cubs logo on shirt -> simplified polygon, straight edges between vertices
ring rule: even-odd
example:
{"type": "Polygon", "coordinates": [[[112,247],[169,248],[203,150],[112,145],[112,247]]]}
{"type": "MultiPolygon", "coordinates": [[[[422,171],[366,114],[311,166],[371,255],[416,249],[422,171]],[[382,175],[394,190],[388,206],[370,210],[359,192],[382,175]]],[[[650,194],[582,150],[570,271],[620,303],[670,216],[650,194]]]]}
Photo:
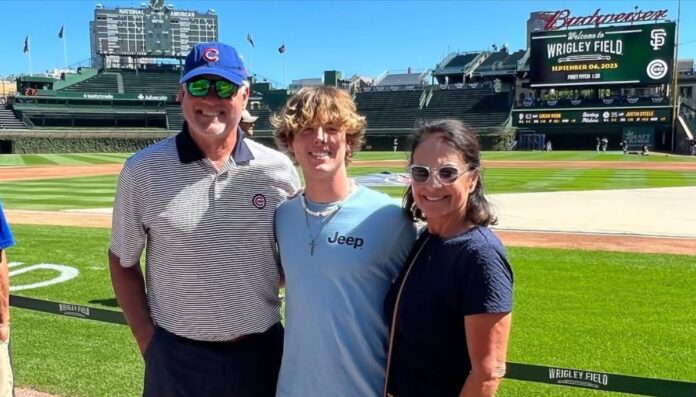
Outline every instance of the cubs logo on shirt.
{"type": "Polygon", "coordinates": [[[253,204],[256,208],[261,209],[265,208],[267,201],[264,195],[261,194],[257,194],[253,196],[252,201],[253,204]]]}

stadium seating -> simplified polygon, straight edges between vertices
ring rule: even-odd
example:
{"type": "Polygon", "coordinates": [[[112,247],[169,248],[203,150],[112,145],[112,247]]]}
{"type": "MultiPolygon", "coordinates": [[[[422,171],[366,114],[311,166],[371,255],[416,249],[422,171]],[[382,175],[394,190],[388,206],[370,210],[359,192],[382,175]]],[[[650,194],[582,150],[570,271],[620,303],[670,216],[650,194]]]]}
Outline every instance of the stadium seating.
{"type": "Polygon", "coordinates": [[[511,107],[509,93],[494,93],[490,86],[473,89],[465,85],[461,88],[449,87],[442,89],[438,86],[428,86],[425,91],[421,90],[406,91],[402,90],[394,91],[389,90],[364,92],[356,94],[356,102],[360,113],[365,115],[368,123],[367,128],[380,130],[391,129],[411,129],[421,120],[427,120],[446,117],[462,120],[474,128],[500,127],[507,120],[511,107]],[[420,103],[423,95],[430,98],[421,109],[420,103]]]}
{"type": "Polygon", "coordinates": [[[180,76],[179,72],[173,71],[155,71],[120,69],[114,69],[101,73],[83,81],[68,86],[58,91],[97,93],[115,93],[154,95],[165,95],[174,96],[178,93],[179,87],[178,81],[180,76]]]}
{"type": "Polygon", "coordinates": [[[509,56],[506,51],[501,51],[492,53],[477,67],[476,72],[489,71],[498,69],[499,67],[509,56]]]}
{"type": "MultiPolygon", "coordinates": [[[[179,90],[179,72],[172,70],[141,70],[112,69],[53,92],[60,96],[60,91],[73,92],[125,94],[109,100],[85,100],[81,98],[71,98],[54,100],[28,97],[15,103],[15,110],[33,122],[36,127],[78,127],[83,125],[93,127],[117,127],[126,126],[150,128],[165,128],[171,132],[179,131],[184,120],[180,106],[174,99],[179,90]],[[144,101],[133,98],[140,95],[167,95],[167,101],[144,101]]],[[[355,94],[358,111],[366,116],[368,133],[380,135],[401,134],[408,133],[422,120],[447,117],[461,120],[484,133],[486,128],[502,126],[508,118],[510,109],[509,92],[495,93],[490,84],[457,84],[424,86],[419,73],[387,74],[378,85],[365,87],[363,91],[355,94]]],[[[479,62],[483,62],[482,68],[496,64],[504,64],[513,57],[503,51],[492,54],[484,63],[484,53],[474,53],[454,56],[446,65],[464,65],[473,68],[479,62]]],[[[254,107],[251,112],[257,119],[255,129],[261,136],[269,136],[273,129],[270,120],[273,111],[266,104],[259,109],[254,107]]],[[[12,128],[22,128],[24,123],[15,119],[10,111],[9,115],[15,122],[12,128]]]]}
{"type": "Polygon", "coordinates": [[[180,131],[184,121],[183,113],[180,104],[169,104],[165,106],[166,111],[167,123],[168,130],[175,131],[180,131]]]}
{"type": "Polygon", "coordinates": [[[389,74],[385,76],[382,80],[377,83],[377,85],[382,86],[389,86],[412,85],[421,85],[420,75],[416,73],[402,73],[400,74],[389,74]]]}
{"type": "Polygon", "coordinates": [[[382,91],[363,92],[356,95],[356,102],[359,112],[367,117],[368,129],[395,128],[413,128],[415,123],[420,104],[420,99],[423,94],[423,90],[403,91],[395,91],[386,90],[382,91]]]}
{"type": "Polygon", "coordinates": [[[465,122],[472,127],[476,129],[501,126],[508,117],[510,110],[509,93],[494,93],[490,87],[474,89],[437,89],[433,91],[433,95],[427,107],[423,108],[418,115],[420,119],[454,118],[465,122]]]}
{"type": "Polygon", "coordinates": [[[98,74],[90,78],[68,86],[58,91],[97,93],[119,93],[118,75],[115,73],[107,72],[98,74]]]}
{"type": "Polygon", "coordinates": [[[476,58],[480,54],[476,53],[471,53],[469,54],[465,54],[457,55],[444,66],[444,68],[459,68],[463,67],[467,65],[476,58]]]}
{"type": "Polygon", "coordinates": [[[519,65],[518,66],[519,61],[523,59],[525,56],[527,51],[525,50],[518,50],[509,56],[503,63],[503,67],[505,70],[512,69],[517,69],[519,65]]]}
{"type": "Polygon", "coordinates": [[[2,107],[0,110],[0,130],[11,129],[23,129],[21,130],[27,129],[27,126],[20,120],[16,118],[12,110],[2,107]]]}
{"type": "Polygon", "coordinates": [[[163,95],[176,96],[179,90],[179,86],[178,81],[180,77],[179,72],[145,71],[125,70],[121,70],[120,74],[123,80],[123,93],[140,94],[163,95]]]}
{"type": "Polygon", "coordinates": [[[518,68],[518,62],[525,54],[525,50],[520,50],[512,54],[508,53],[507,49],[505,49],[500,51],[492,53],[475,69],[473,75],[476,76],[480,76],[504,74],[513,74],[517,72],[518,68]]]}
{"type": "Polygon", "coordinates": [[[490,52],[470,52],[472,53],[457,54],[453,53],[449,55],[441,62],[440,62],[432,73],[432,76],[441,84],[452,84],[470,82],[471,77],[475,69],[489,57],[490,52]]]}

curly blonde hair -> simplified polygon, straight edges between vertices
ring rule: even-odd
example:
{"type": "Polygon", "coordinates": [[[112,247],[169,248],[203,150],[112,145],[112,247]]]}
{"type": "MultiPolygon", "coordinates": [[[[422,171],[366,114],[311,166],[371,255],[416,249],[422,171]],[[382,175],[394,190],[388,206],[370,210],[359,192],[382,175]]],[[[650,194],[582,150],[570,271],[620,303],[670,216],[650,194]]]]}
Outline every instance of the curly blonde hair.
{"type": "Polygon", "coordinates": [[[277,146],[284,152],[297,164],[294,154],[289,150],[294,134],[310,124],[333,124],[345,131],[348,148],[346,152],[346,163],[350,163],[352,157],[360,148],[364,142],[364,136],[366,123],[365,117],[358,114],[356,106],[350,94],[345,90],[330,86],[321,86],[317,87],[305,87],[301,89],[288,100],[282,111],[273,115],[271,122],[275,129],[274,134],[277,146]]]}

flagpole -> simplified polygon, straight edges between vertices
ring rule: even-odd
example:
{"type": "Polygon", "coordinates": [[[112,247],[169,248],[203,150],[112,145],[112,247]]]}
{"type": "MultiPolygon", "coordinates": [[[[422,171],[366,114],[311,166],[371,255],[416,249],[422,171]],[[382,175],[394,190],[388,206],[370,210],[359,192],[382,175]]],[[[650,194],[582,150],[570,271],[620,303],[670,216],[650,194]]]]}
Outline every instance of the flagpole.
{"type": "Polygon", "coordinates": [[[29,76],[32,76],[33,72],[32,73],[32,68],[31,49],[31,45],[29,36],[27,36],[27,51],[29,63],[29,76]]]}
{"type": "Polygon", "coordinates": [[[64,60],[66,72],[68,69],[67,50],[67,46],[64,28],[64,26],[63,24],[62,33],[63,31],[62,38],[64,46],[64,60]]]}
{"type": "Polygon", "coordinates": [[[253,55],[253,47],[250,42],[249,44],[250,48],[249,59],[249,66],[248,70],[253,73],[253,65],[252,61],[253,55]]]}
{"type": "Polygon", "coordinates": [[[255,46],[254,42],[253,37],[251,33],[247,33],[247,42],[250,47],[248,67],[248,71],[253,75],[253,65],[252,61],[253,55],[253,51],[255,46]]]}
{"type": "Polygon", "coordinates": [[[283,67],[284,83],[286,90],[288,87],[287,82],[287,78],[286,61],[286,57],[285,50],[282,55],[283,55],[283,67]]]}

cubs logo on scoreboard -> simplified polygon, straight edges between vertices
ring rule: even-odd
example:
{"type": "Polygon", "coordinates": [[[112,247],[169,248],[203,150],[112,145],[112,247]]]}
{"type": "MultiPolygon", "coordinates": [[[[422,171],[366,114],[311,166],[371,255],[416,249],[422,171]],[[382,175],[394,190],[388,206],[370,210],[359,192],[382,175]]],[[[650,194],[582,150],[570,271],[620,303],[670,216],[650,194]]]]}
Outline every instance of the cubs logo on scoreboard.
{"type": "Polygon", "coordinates": [[[530,87],[579,86],[606,84],[620,84],[649,85],[670,83],[674,70],[674,57],[675,23],[650,24],[556,31],[534,32],[531,38],[530,67],[530,87]]]}

